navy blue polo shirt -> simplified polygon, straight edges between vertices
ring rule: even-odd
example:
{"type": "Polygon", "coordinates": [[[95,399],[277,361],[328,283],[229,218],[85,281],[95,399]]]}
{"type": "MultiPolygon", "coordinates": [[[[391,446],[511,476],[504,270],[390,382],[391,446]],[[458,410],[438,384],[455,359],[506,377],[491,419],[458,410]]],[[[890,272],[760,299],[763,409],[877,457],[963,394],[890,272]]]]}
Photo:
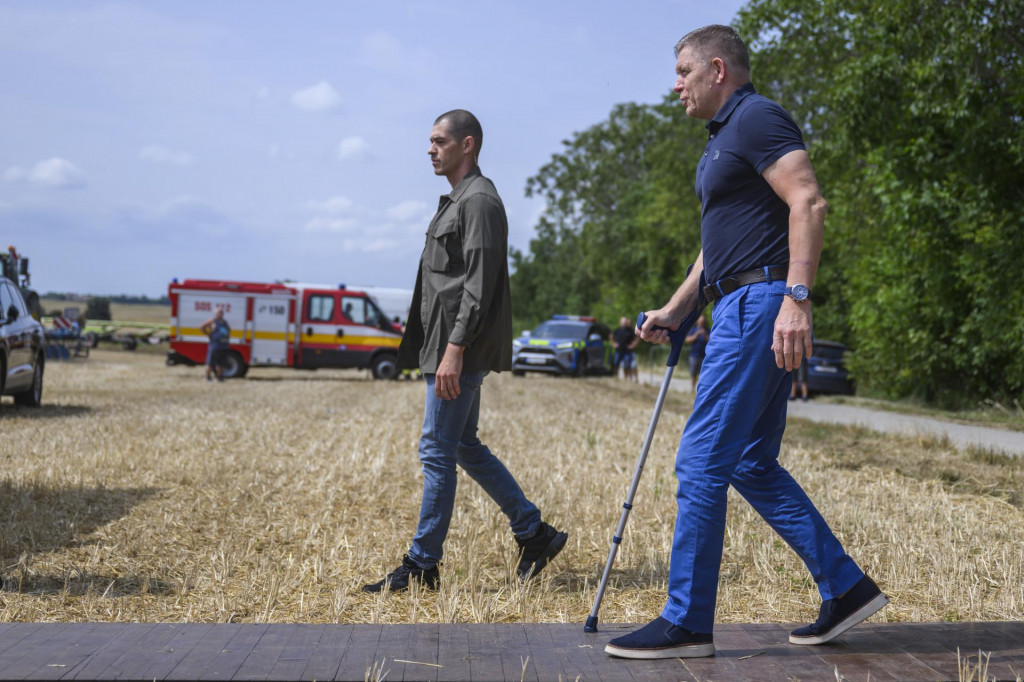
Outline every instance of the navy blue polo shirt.
{"type": "Polygon", "coordinates": [[[748,83],[734,92],[708,124],[709,139],[696,171],[696,193],[702,204],[701,228],[705,281],[712,283],[723,277],[769,265],[789,264],[789,207],[775,193],[761,174],[769,166],[790,151],[805,149],[800,130],[785,110],[774,102],[756,93],[753,84],[748,83]]]}

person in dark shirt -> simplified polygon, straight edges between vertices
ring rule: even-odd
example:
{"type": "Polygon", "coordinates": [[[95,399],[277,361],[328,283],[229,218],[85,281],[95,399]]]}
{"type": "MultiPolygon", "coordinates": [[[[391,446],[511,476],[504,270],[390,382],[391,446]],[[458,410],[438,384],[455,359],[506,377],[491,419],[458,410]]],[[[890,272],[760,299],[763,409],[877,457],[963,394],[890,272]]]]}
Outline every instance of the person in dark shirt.
{"type": "Polygon", "coordinates": [[[525,495],[513,475],[478,437],[481,391],[487,373],[511,369],[512,330],[508,262],[508,226],[504,206],[492,182],[481,174],[478,157],[483,135],[478,119],[466,110],[452,110],[435,119],[428,152],[436,175],[445,176],[453,190],[440,198],[438,209],[427,230],[407,325],[398,352],[398,369],[419,369],[426,378],[426,405],[418,451],[423,474],[423,490],[419,520],[412,543],[400,566],[379,581],[362,586],[363,591],[374,593],[407,589],[413,581],[429,589],[437,589],[441,580],[438,567],[454,510],[458,465],[481,486],[507,516],[519,550],[517,574],[522,581],[536,575],[564,548],[568,536],[542,520],[540,510],[525,495]]]}
{"type": "Polygon", "coordinates": [[[658,618],[633,633],[611,640],[605,650],[616,657],[647,658],[714,656],[713,629],[724,537],[729,485],[742,495],[803,560],[816,583],[822,602],[817,622],[790,632],[789,643],[807,645],[827,643],[882,608],[889,600],[843,548],[805,492],[778,461],[793,371],[811,352],[812,309],[811,292],[822,248],[826,207],[798,126],[780,105],[758,94],[752,85],[748,50],[734,28],[715,25],[691,31],[676,45],[676,91],[688,117],[706,120],[709,137],[696,171],[696,192],[702,206],[701,251],[690,273],[666,305],[650,312],[639,334],[648,342],[669,343],[668,329],[677,330],[685,317],[699,306],[698,286],[703,274],[705,297],[714,304],[715,331],[709,339],[698,392],[677,452],[677,517],[670,555],[667,602],[658,618]]]}
{"type": "Polygon", "coordinates": [[[629,318],[623,316],[620,320],[620,326],[613,331],[611,341],[615,348],[613,356],[613,374],[617,375],[618,369],[621,365],[623,371],[623,378],[638,384],[637,359],[635,349],[640,340],[635,332],[635,328],[629,318]]]}
{"type": "Polygon", "coordinates": [[[685,339],[685,343],[690,344],[689,359],[689,369],[691,381],[691,392],[695,392],[701,369],[705,356],[705,351],[709,337],[709,331],[707,327],[706,319],[704,315],[700,315],[694,327],[690,330],[685,339]]]}

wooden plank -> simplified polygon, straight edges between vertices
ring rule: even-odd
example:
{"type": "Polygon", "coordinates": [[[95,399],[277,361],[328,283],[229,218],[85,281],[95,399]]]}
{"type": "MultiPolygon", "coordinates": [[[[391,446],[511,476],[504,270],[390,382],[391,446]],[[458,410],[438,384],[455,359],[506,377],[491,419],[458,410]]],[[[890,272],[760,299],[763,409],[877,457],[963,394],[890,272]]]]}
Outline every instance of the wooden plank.
{"type": "Polygon", "coordinates": [[[200,680],[204,674],[217,675],[220,679],[220,671],[215,669],[216,663],[221,662],[228,666],[240,664],[237,659],[229,657],[220,659],[227,651],[231,640],[256,626],[252,625],[220,623],[212,626],[202,638],[192,642],[185,654],[177,659],[174,665],[162,670],[166,670],[163,675],[153,675],[168,680],[200,680]]]}
{"type": "Polygon", "coordinates": [[[182,624],[175,627],[172,635],[163,646],[151,651],[149,656],[133,661],[129,659],[125,660],[131,673],[122,675],[121,678],[150,680],[157,679],[165,679],[170,672],[188,655],[191,649],[213,633],[214,624],[182,624]]]}
{"type": "Polygon", "coordinates": [[[388,660],[387,666],[390,671],[387,679],[397,682],[404,680],[426,680],[432,682],[438,679],[438,624],[406,624],[404,625],[391,625],[384,628],[377,649],[376,658],[381,661],[388,660]]]}
{"type": "MultiPolygon", "coordinates": [[[[255,644],[237,671],[231,676],[231,680],[264,680],[269,677],[269,673],[274,667],[292,639],[303,626],[293,625],[275,625],[266,629],[255,644]]],[[[292,666],[292,670],[295,676],[289,679],[298,679],[306,665],[306,659],[302,657],[301,662],[292,666]]]]}
{"type": "Polygon", "coordinates": [[[472,680],[471,671],[471,653],[469,641],[469,631],[477,626],[466,624],[441,624],[438,630],[438,657],[437,662],[442,666],[439,670],[439,679],[449,682],[468,682],[472,680]]]}
{"type": "Polygon", "coordinates": [[[470,627],[468,634],[471,680],[504,680],[500,653],[497,650],[496,624],[475,624],[470,627]]]}
{"type": "Polygon", "coordinates": [[[526,626],[521,623],[512,623],[496,626],[496,643],[501,662],[504,680],[521,680],[533,682],[539,682],[534,670],[529,664],[530,652],[529,642],[526,633],[526,626]]]}
{"type": "Polygon", "coordinates": [[[291,629],[292,635],[274,664],[261,679],[289,681],[303,679],[303,673],[312,657],[327,626],[300,624],[291,629]]]}
{"type": "MultiPolygon", "coordinates": [[[[223,646],[218,652],[215,647],[210,649],[209,655],[198,661],[195,669],[199,674],[193,678],[199,680],[230,680],[250,655],[264,634],[270,626],[266,624],[244,624],[235,626],[238,630],[223,646]]],[[[206,647],[197,647],[187,660],[195,659],[206,647]]],[[[172,671],[170,676],[177,677],[179,673],[172,671]]],[[[180,665],[186,665],[184,660],[180,665]]]]}
{"type": "Polygon", "coordinates": [[[33,636],[43,628],[45,624],[41,623],[22,624],[6,623],[6,627],[0,634],[0,670],[3,670],[3,664],[9,651],[17,655],[17,647],[29,638],[33,636]]]}
{"type": "MultiPolygon", "coordinates": [[[[563,652],[563,669],[568,680],[574,680],[578,677],[584,680],[599,680],[603,678],[590,655],[593,644],[582,640],[582,629],[559,627],[551,627],[553,642],[563,652]]],[[[614,667],[606,669],[614,670],[614,667]]]]}
{"type": "MultiPolygon", "coordinates": [[[[562,667],[563,653],[555,644],[552,636],[553,626],[542,624],[527,624],[524,629],[530,654],[530,667],[537,679],[543,681],[564,679],[565,673],[562,667]]],[[[598,634],[585,635],[596,642],[598,634]]],[[[591,646],[597,646],[593,642],[591,646]]]]}
{"type": "Polygon", "coordinates": [[[377,654],[377,647],[383,632],[383,625],[358,625],[353,627],[350,639],[339,660],[335,673],[328,679],[349,680],[362,680],[368,677],[367,671],[372,671],[375,665],[378,670],[390,670],[389,661],[382,660],[377,654]]]}
{"type": "Polygon", "coordinates": [[[836,664],[841,673],[851,676],[851,672],[857,676],[870,675],[872,679],[885,680],[935,680],[936,671],[901,648],[906,639],[871,627],[861,626],[843,635],[844,641],[849,648],[849,652],[840,656],[843,660],[836,660],[831,656],[822,654],[822,659],[836,664]]]}
{"type": "Polygon", "coordinates": [[[731,661],[738,679],[772,679],[785,680],[789,678],[788,671],[780,663],[776,655],[776,647],[767,646],[753,638],[741,625],[731,624],[729,625],[716,626],[715,631],[716,658],[726,658],[731,661]]]}
{"type": "Polygon", "coordinates": [[[94,666],[87,664],[91,676],[78,675],[77,679],[147,679],[143,675],[154,659],[162,653],[172,648],[171,644],[185,629],[194,630],[200,627],[209,627],[193,624],[160,624],[154,626],[141,638],[125,649],[109,663],[105,669],[98,664],[94,666]]]}
{"type": "Polygon", "coordinates": [[[28,679],[52,680],[65,678],[91,658],[95,653],[111,641],[132,628],[132,624],[80,624],[65,627],[73,628],[75,636],[63,648],[56,646],[48,649],[42,655],[37,669],[24,677],[28,679]]]}
{"type": "Polygon", "coordinates": [[[88,624],[69,624],[47,623],[15,648],[8,650],[0,661],[0,669],[5,679],[24,679],[43,666],[50,660],[51,652],[64,650],[71,646],[84,631],[95,627],[88,624]]]}
{"type": "Polygon", "coordinates": [[[833,667],[821,659],[820,654],[826,652],[836,653],[846,648],[842,643],[813,646],[789,645],[788,638],[792,625],[760,624],[743,624],[742,628],[757,644],[769,650],[769,654],[776,660],[781,667],[787,671],[790,677],[812,680],[821,679],[834,679],[833,667]]]}
{"type": "Polygon", "coordinates": [[[70,670],[62,679],[95,679],[115,661],[127,652],[132,650],[137,643],[142,640],[157,626],[153,624],[134,624],[129,624],[115,636],[108,639],[106,643],[95,651],[92,655],[70,670]]]}
{"type": "Polygon", "coordinates": [[[303,671],[300,679],[307,680],[332,680],[337,678],[341,659],[357,626],[349,625],[330,625],[325,626],[303,671]]]}
{"type": "MultiPolygon", "coordinates": [[[[936,623],[927,624],[900,624],[898,628],[890,626],[878,626],[881,632],[886,632],[892,639],[897,639],[903,644],[902,648],[921,664],[937,672],[933,679],[960,679],[959,666],[956,651],[956,646],[948,636],[954,632],[945,627],[948,624],[936,623]]],[[[977,650],[962,652],[966,654],[976,654],[977,650]]]]}

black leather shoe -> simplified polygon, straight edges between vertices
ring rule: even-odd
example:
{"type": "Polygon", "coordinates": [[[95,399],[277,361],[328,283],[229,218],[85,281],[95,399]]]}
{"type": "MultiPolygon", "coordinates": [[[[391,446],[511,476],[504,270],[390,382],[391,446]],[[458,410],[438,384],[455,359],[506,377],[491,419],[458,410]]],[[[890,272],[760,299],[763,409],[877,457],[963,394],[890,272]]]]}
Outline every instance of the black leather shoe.
{"type": "Polygon", "coordinates": [[[822,601],[817,621],[813,624],[802,627],[792,631],[789,639],[790,643],[804,645],[817,645],[830,641],[874,614],[888,603],[888,598],[869,577],[866,575],[841,597],[822,601]]]}
{"type": "Polygon", "coordinates": [[[520,552],[517,574],[520,580],[526,580],[538,574],[564,547],[567,541],[567,533],[558,531],[547,523],[542,522],[538,531],[532,538],[525,540],[516,539],[520,552]]]}
{"type": "Polygon", "coordinates": [[[605,652],[616,657],[635,659],[647,659],[705,657],[714,655],[713,635],[709,633],[696,633],[678,626],[659,616],[649,624],[627,635],[613,639],[606,645],[605,652]]]}
{"type": "Polygon", "coordinates": [[[434,590],[438,588],[440,581],[439,571],[437,566],[427,569],[420,568],[408,555],[403,555],[402,564],[380,581],[375,583],[362,586],[362,591],[370,593],[378,593],[387,589],[393,592],[402,591],[408,589],[411,581],[418,582],[426,588],[434,590]]]}

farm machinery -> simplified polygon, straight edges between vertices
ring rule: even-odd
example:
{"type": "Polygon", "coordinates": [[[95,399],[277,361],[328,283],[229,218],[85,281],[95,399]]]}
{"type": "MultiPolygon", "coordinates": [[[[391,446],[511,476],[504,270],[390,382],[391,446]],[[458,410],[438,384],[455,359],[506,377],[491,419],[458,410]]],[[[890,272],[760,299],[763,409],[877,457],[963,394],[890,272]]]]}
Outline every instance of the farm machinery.
{"type": "Polygon", "coordinates": [[[0,252],[0,274],[18,286],[32,317],[39,321],[42,314],[39,295],[30,287],[29,260],[18,253],[14,246],[9,246],[6,253],[0,252]]]}

